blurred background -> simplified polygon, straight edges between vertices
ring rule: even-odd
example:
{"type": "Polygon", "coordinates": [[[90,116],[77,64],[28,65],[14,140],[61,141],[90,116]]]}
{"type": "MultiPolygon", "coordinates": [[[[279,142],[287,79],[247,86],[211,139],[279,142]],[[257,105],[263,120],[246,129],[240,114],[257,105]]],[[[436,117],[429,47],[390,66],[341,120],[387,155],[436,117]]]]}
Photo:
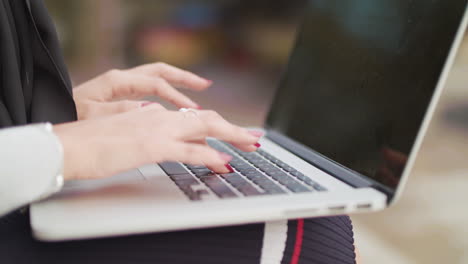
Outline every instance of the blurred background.
{"type": "MultiPolygon", "coordinates": [[[[186,92],[206,109],[215,109],[231,121],[246,126],[257,126],[263,123],[295,38],[296,32],[306,0],[200,0],[196,1],[182,0],[85,0],[77,1],[45,0],[56,24],[73,81],[77,84],[113,68],[123,69],[145,63],[161,61],[190,70],[216,82],[208,92],[202,93],[186,92]]],[[[376,214],[353,216],[357,243],[362,256],[362,263],[468,263],[468,211],[465,204],[468,199],[468,94],[468,41],[464,41],[440,103],[403,197],[394,207],[376,214]]]]}
{"type": "Polygon", "coordinates": [[[47,0],[46,2],[55,19],[73,81],[78,84],[109,69],[116,68],[122,69],[146,63],[161,61],[192,71],[215,82],[209,93],[187,93],[205,108],[213,108],[226,115],[236,111],[236,115],[229,115],[230,120],[243,125],[258,124],[262,122],[266,113],[266,107],[270,102],[275,88],[294,42],[295,32],[306,0],[255,0],[251,1],[223,0],[190,1],[186,0],[98,0],[71,1],[47,0]]]}

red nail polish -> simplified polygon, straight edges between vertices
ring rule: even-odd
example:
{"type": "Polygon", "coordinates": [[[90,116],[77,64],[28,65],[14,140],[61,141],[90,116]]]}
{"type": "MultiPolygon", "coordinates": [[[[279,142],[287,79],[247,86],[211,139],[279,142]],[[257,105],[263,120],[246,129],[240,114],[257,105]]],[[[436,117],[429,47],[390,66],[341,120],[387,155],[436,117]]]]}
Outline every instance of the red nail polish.
{"type": "Polygon", "coordinates": [[[249,131],[249,135],[250,134],[256,137],[262,137],[264,134],[264,132],[258,131],[249,131]]]}
{"type": "Polygon", "coordinates": [[[232,167],[228,164],[225,165],[225,167],[230,171],[228,172],[233,173],[234,171],[232,167]]]}
{"type": "Polygon", "coordinates": [[[219,154],[222,159],[227,162],[230,162],[233,158],[232,156],[225,153],[220,152],[219,154]]]}
{"type": "Polygon", "coordinates": [[[258,148],[262,147],[261,146],[261,144],[260,143],[256,143],[254,146],[258,148]]]}
{"type": "Polygon", "coordinates": [[[148,101],[149,102],[145,102],[141,104],[141,107],[145,107],[150,105],[157,104],[156,102],[152,102],[148,101]]]}

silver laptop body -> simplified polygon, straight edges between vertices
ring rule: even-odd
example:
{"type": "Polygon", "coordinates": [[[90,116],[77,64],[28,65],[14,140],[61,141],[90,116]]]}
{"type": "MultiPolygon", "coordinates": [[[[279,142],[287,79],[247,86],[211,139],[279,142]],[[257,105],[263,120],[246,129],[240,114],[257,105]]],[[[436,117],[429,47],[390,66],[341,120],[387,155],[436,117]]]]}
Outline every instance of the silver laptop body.
{"type": "Polygon", "coordinates": [[[151,164],[102,180],[68,182],[57,195],[30,206],[31,227],[36,238],[45,241],[58,241],[253,223],[276,220],[376,211],[384,209],[401,195],[434,111],[467,25],[466,1],[423,1],[386,0],[382,1],[334,0],[330,1],[309,1],[295,47],[264,128],[266,135],[261,141],[261,151],[253,154],[242,153],[221,142],[209,139],[210,143],[235,157],[235,173],[231,175],[214,175],[206,172],[203,167],[175,163],[151,164]]]}

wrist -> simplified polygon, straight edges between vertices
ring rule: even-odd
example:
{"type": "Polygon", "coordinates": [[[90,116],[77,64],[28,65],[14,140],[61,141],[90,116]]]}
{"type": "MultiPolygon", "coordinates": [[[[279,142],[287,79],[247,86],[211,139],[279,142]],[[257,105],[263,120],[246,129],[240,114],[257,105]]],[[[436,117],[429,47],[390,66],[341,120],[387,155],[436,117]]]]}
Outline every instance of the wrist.
{"type": "Polygon", "coordinates": [[[59,125],[54,125],[53,130],[55,134],[60,142],[62,147],[63,159],[63,177],[65,181],[71,180],[76,178],[75,172],[74,174],[73,168],[76,168],[73,163],[73,155],[74,145],[73,147],[74,142],[71,138],[69,126],[72,124],[61,124],[59,125]]]}

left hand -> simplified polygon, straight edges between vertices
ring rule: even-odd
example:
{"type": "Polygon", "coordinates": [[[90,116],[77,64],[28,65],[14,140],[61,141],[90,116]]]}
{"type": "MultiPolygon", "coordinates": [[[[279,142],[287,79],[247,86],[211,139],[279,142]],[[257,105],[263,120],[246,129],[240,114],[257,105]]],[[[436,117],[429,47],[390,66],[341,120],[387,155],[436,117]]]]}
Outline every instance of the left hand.
{"type": "Polygon", "coordinates": [[[95,78],[80,85],[74,89],[74,99],[76,104],[79,120],[93,119],[99,117],[106,116],[129,111],[140,108],[148,103],[144,101],[135,101],[146,96],[158,96],[180,108],[192,108],[199,109],[201,107],[174,87],[180,87],[198,91],[204,90],[211,86],[212,82],[187,71],[182,70],[164,63],[153,63],[126,70],[111,70],[95,78]]]}

